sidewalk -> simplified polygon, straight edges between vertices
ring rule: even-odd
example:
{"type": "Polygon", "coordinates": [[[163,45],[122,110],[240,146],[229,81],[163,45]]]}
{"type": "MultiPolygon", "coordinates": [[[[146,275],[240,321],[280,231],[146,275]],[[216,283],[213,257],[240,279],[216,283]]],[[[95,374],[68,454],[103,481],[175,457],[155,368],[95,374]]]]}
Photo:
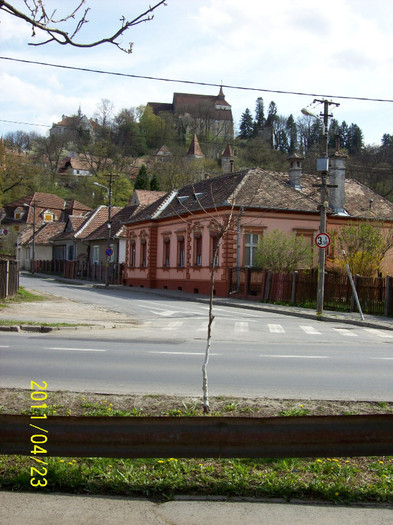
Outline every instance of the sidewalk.
{"type": "Polygon", "coordinates": [[[393,521],[393,508],[384,506],[343,506],[312,503],[314,504],[272,502],[223,500],[218,498],[179,499],[163,503],[156,503],[143,499],[136,499],[119,497],[89,496],[58,494],[43,494],[38,492],[31,493],[0,492],[0,521],[2,525],[127,525],[244,525],[312,525],[391,525],[393,521]]]}

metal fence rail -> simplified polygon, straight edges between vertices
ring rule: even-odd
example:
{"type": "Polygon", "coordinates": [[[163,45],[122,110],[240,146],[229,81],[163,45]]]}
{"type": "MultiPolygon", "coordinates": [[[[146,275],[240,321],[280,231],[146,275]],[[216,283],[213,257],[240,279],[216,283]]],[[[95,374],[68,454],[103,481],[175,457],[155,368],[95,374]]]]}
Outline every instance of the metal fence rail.
{"type": "Polygon", "coordinates": [[[41,444],[48,456],[67,457],[109,457],[113,458],[186,457],[258,458],[265,457],[319,457],[393,455],[393,415],[383,415],[281,417],[268,418],[222,417],[76,417],[50,416],[46,419],[32,419],[28,416],[18,415],[0,415],[0,454],[12,454],[31,455],[33,434],[47,436],[46,444],[41,444]],[[31,423],[42,429],[33,428],[31,423]]]}

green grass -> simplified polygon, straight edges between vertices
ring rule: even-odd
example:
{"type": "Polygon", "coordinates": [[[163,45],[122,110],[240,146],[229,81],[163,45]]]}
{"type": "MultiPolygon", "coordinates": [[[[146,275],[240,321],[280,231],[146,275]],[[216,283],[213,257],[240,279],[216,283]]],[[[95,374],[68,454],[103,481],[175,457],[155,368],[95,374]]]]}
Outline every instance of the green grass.
{"type": "Polygon", "coordinates": [[[88,326],[92,326],[85,323],[75,323],[55,322],[55,323],[36,321],[38,322],[32,321],[19,320],[7,319],[0,319],[0,326],[18,326],[22,325],[31,326],[59,327],[65,327],[88,326]]]}
{"type": "MultiPolygon", "coordinates": [[[[59,491],[75,493],[129,495],[167,499],[177,495],[217,495],[229,497],[269,497],[274,498],[320,500],[343,503],[354,502],[393,502],[393,467],[392,458],[322,458],[300,459],[293,458],[281,459],[189,459],[167,458],[142,459],[78,458],[41,458],[46,462],[48,486],[40,491],[59,491]]],[[[28,457],[18,456],[1,457],[0,465],[1,487],[8,490],[32,490],[30,484],[30,467],[38,465],[28,457]]]]}
{"type": "Polygon", "coordinates": [[[45,297],[29,292],[22,287],[19,287],[17,294],[12,298],[3,299],[1,302],[1,306],[5,306],[8,304],[18,303],[25,302],[32,302],[41,301],[45,300],[45,297]]]}

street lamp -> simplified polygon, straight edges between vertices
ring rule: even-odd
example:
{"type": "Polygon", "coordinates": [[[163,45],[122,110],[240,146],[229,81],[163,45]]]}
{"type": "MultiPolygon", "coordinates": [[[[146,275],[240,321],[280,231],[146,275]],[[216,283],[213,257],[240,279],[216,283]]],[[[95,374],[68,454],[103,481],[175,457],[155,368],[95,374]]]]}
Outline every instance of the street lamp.
{"type": "MultiPolygon", "coordinates": [[[[112,189],[113,177],[111,173],[110,175],[109,188],[102,184],[97,182],[93,182],[94,185],[104,188],[108,194],[108,217],[107,226],[108,230],[107,241],[107,250],[110,250],[111,232],[111,220],[112,198],[112,189]]],[[[105,282],[105,286],[109,286],[109,271],[110,259],[111,255],[106,254],[106,263],[105,282]]]]}
{"type": "MultiPolygon", "coordinates": [[[[329,105],[339,106],[339,104],[325,100],[314,100],[314,103],[323,103],[324,107],[324,111],[319,116],[304,108],[300,111],[305,115],[313,117],[323,122],[323,138],[322,149],[323,157],[318,159],[317,160],[317,171],[321,172],[321,190],[320,213],[320,219],[319,234],[326,234],[326,212],[327,204],[326,200],[327,190],[327,179],[329,162],[328,153],[328,125],[329,113],[329,105]]],[[[320,247],[318,257],[318,273],[317,296],[317,315],[323,315],[324,299],[325,275],[325,247],[320,247]]]]}
{"type": "Polygon", "coordinates": [[[36,201],[34,200],[32,206],[26,203],[23,204],[24,207],[32,208],[33,210],[33,227],[32,246],[32,260],[31,273],[34,274],[35,272],[35,244],[36,224],[36,201]]]}

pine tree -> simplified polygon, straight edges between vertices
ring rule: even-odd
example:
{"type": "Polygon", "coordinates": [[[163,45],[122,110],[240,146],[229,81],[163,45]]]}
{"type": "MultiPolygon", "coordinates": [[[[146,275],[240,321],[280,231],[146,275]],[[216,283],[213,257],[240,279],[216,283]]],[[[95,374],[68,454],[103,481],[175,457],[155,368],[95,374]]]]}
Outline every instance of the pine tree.
{"type": "Polygon", "coordinates": [[[150,181],[150,190],[153,191],[160,191],[160,185],[158,179],[156,175],[156,173],[154,173],[150,181]]]}
{"type": "Polygon", "coordinates": [[[240,132],[239,136],[243,139],[248,139],[252,137],[253,135],[254,128],[253,124],[253,120],[249,108],[246,108],[245,112],[242,114],[239,127],[240,132]]]}
{"type": "Polygon", "coordinates": [[[138,174],[135,181],[134,188],[135,189],[149,190],[150,188],[150,184],[149,180],[146,166],[143,164],[139,170],[138,174]]]}
{"type": "Polygon", "coordinates": [[[297,126],[295,122],[292,113],[288,118],[286,124],[287,135],[289,144],[288,147],[288,153],[292,155],[294,153],[298,150],[298,141],[297,134],[298,136],[297,126]]]}
{"type": "Polygon", "coordinates": [[[255,117],[254,126],[254,136],[257,136],[259,131],[260,131],[264,128],[266,121],[264,114],[264,104],[263,99],[262,97],[258,97],[256,101],[255,117]]]}
{"type": "Polygon", "coordinates": [[[352,123],[348,129],[348,134],[347,147],[349,155],[355,155],[361,152],[364,146],[363,135],[362,131],[358,125],[352,123]]]}

